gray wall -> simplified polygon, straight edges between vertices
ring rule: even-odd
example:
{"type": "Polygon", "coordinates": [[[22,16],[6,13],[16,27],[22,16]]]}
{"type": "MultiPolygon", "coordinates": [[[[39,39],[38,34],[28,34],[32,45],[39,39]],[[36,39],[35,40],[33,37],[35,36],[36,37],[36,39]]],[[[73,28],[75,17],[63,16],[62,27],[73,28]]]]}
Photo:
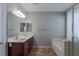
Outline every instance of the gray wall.
{"type": "Polygon", "coordinates": [[[27,14],[26,19],[27,20],[31,21],[32,23],[32,29],[35,39],[36,42],[35,45],[37,44],[39,46],[50,46],[51,42],[51,38],[58,37],[65,37],[66,35],[65,30],[66,32],[65,27],[65,13],[61,13],[57,12],[59,13],[51,12],[27,12],[29,13],[25,13],[27,14]]]}
{"type": "Polygon", "coordinates": [[[11,3],[7,4],[8,12],[8,37],[18,36],[16,35],[20,34],[20,24],[21,22],[25,22],[25,19],[20,18],[12,13],[13,11],[13,10],[17,9],[15,10],[20,10],[24,15],[25,13],[24,9],[19,5],[20,4],[14,3],[9,4],[11,3]]]}
{"type": "Polygon", "coordinates": [[[22,19],[18,17],[10,12],[8,12],[8,37],[11,37],[16,36],[20,34],[20,24],[21,22],[25,22],[25,19],[22,19]]]}

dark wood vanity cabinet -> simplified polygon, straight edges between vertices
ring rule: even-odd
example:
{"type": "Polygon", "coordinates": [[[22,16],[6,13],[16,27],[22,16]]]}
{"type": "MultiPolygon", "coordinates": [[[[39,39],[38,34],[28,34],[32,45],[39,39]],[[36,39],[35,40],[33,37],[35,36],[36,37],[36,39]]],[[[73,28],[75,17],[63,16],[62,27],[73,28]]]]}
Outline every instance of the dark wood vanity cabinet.
{"type": "Polygon", "coordinates": [[[24,42],[12,42],[10,43],[9,41],[8,46],[8,55],[11,56],[28,56],[31,50],[33,45],[33,41],[34,37],[31,37],[31,38],[27,40],[24,42]]]}

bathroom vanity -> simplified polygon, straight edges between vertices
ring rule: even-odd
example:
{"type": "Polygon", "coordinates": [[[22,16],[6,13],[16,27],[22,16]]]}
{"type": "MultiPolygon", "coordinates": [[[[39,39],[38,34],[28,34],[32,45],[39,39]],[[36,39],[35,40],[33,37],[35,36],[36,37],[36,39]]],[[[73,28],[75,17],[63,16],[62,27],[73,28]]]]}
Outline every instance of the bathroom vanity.
{"type": "Polygon", "coordinates": [[[8,38],[8,55],[11,56],[25,56],[29,55],[30,52],[32,48],[33,44],[33,39],[34,39],[33,35],[29,35],[25,37],[17,37],[19,38],[14,37],[12,38],[8,38]]]}
{"type": "MultiPolygon", "coordinates": [[[[17,33],[7,36],[9,37],[8,40],[8,55],[11,56],[25,56],[29,55],[30,52],[32,48],[33,44],[33,40],[34,38],[32,32],[32,23],[30,22],[22,22],[18,25],[20,25],[20,30],[19,28],[20,32],[19,34],[15,34],[17,33]],[[16,37],[13,37],[14,36],[16,37]]],[[[12,29],[11,27],[10,31],[11,29],[12,29]]],[[[15,29],[14,31],[16,31],[15,29]]],[[[11,32],[12,32],[13,31],[11,31],[11,32]]]]}

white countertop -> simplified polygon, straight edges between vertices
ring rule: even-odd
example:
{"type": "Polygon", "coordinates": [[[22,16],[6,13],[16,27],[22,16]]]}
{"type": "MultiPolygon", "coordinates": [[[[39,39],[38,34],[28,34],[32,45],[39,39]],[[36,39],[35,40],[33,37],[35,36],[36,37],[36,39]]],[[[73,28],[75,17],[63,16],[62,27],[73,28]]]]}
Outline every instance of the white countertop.
{"type": "Polygon", "coordinates": [[[17,37],[14,37],[8,38],[8,42],[10,43],[14,42],[17,43],[15,42],[22,43],[31,38],[32,36],[33,38],[33,34],[28,34],[27,36],[23,37],[18,37],[18,39],[15,38],[17,37]]]}

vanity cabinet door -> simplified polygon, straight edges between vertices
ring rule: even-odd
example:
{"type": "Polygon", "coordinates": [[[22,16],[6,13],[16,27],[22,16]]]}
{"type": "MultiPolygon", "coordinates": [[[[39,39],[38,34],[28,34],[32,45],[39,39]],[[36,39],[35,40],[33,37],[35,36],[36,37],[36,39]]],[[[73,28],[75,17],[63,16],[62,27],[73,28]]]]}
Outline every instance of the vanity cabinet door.
{"type": "Polygon", "coordinates": [[[28,41],[25,41],[24,44],[24,56],[27,56],[29,54],[28,49],[29,51],[28,45],[28,41]]]}
{"type": "Polygon", "coordinates": [[[24,48],[23,50],[24,46],[23,43],[8,43],[8,53],[9,51],[8,55],[11,56],[22,56],[24,53],[24,48]]]}
{"type": "Polygon", "coordinates": [[[31,50],[32,50],[33,42],[33,37],[29,39],[28,42],[29,54],[31,50]]]}

